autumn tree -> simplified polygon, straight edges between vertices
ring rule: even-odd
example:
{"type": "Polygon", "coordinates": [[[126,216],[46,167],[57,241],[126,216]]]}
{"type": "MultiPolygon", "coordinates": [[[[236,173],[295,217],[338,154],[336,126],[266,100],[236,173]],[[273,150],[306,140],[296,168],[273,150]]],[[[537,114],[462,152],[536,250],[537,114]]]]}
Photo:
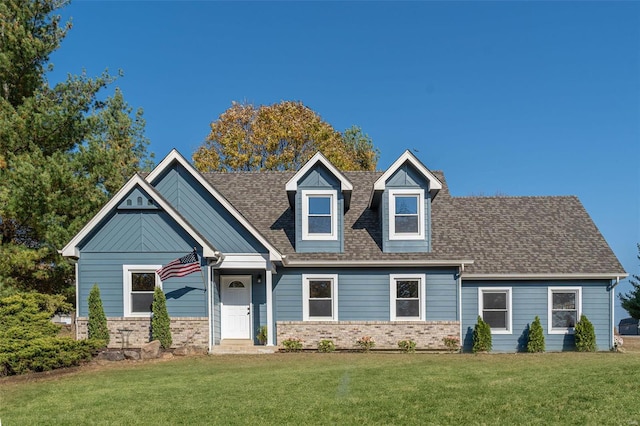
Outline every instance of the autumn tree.
{"type": "Polygon", "coordinates": [[[236,102],[211,124],[211,132],[205,142],[193,155],[194,164],[201,171],[225,171],[280,170],[298,170],[315,152],[320,151],[337,167],[343,170],[375,170],[379,155],[370,138],[357,127],[353,127],[341,134],[315,112],[300,102],[285,101],[271,105],[256,105],[236,102]]]}
{"type": "MultiPolygon", "coordinates": [[[[635,275],[635,273],[629,281],[633,287],[633,289],[625,294],[620,293],[619,297],[621,301],[621,305],[632,317],[636,319],[640,319],[640,275],[635,275]]],[[[639,253],[638,258],[640,261],[640,244],[637,244],[638,251],[639,253]]]]}
{"type": "Polygon", "coordinates": [[[92,79],[84,74],[68,76],[65,81],[50,86],[46,73],[54,68],[48,57],[56,50],[71,27],[70,23],[62,24],[60,16],[54,13],[67,3],[61,0],[1,0],[0,5],[0,286],[23,290],[35,290],[47,293],[72,293],[73,267],[57,253],[132,174],[145,165],[150,158],[146,150],[149,141],[143,136],[144,122],[141,110],[134,112],[117,89],[111,97],[100,98],[98,94],[118,77],[105,73],[92,79]]]}

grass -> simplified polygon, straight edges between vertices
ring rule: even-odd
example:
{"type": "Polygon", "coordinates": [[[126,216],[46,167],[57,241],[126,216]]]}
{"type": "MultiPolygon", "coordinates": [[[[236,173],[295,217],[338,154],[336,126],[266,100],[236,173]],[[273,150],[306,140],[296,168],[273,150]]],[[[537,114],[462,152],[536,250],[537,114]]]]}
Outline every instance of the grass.
{"type": "Polygon", "coordinates": [[[500,355],[340,353],[324,354],[304,353],[245,356],[205,356],[150,363],[116,363],[105,366],[89,366],[63,374],[0,379],[0,419],[4,426],[31,424],[311,424],[489,424],[640,424],[639,384],[640,354],[593,353],[508,354],[500,355]]]}

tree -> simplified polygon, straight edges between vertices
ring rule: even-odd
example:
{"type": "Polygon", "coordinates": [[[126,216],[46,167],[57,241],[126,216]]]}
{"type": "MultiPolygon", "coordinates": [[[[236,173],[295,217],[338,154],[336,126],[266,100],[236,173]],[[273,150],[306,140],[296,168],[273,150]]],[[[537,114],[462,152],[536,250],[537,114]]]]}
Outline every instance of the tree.
{"type": "Polygon", "coordinates": [[[379,154],[373,146],[371,139],[357,127],[346,130],[344,135],[337,131],[314,111],[299,102],[285,101],[276,104],[256,106],[252,104],[235,102],[215,121],[211,123],[211,132],[203,145],[197,149],[193,156],[195,167],[204,172],[216,171],[298,170],[315,152],[320,151],[338,168],[344,170],[375,170],[379,154]]]}
{"type": "Polygon", "coordinates": [[[539,317],[535,315],[535,318],[530,327],[528,335],[527,352],[531,353],[544,352],[545,350],[545,342],[543,330],[539,317]]]}
{"type": "MultiPolygon", "coordinates": [[[[632,317],[636,319],[640,319],[640,275],[633,274],[631,280],[629,280],[633,287],[632,290],[625,294],[618,294],[621,301],[621,305],[632,317]]],[[[637,244],[638,251],[639,253],[638,258],[640,261],[640,244],[637,244]]]]}
{"type": "Polygon", "coordinates": [[[162,348],[166,349],[170,348],[172,341],[172,337],[170,327],[170,320],[166,305],[166,298],[161,288],[155,286],[152,305],[152,322],[151,326],[152,330],[152,340],[159,340],[162,348]]]}
{"type": "Polygon", "coordinates": [[[584,314],[582,314],[579,321],[576,323],[574,333],[575,331],[575,340],[576,350],[582,352],[594,352],[596,349],[596,340],[595,331],[593,325],[584,314]]]}
{"type": "Polygon", "coordinates": [[[117,88],[111,97],[100,99],[97,94],[117,78],[106,73],[92,79],[85,75],[69,75],[66,80],[50,86],[45,74],[54,67],[48,63],[50,54],[59,47],[71,24],[60,24],[60,16],[53,13],[67,2],[60,0],[26,0],[22,1],[0,1],[0,286],[24,290],[36,290],[47,293],[65,293],[72,300],[73,267],[57,253],[133,173],[148,164],[150,157],[146,151],[148,140],[143,136],[144,124],[141,109],[134,113],[117,88]]]}
{"type": "Polygon", "coordinates": [[[491,351],[492,347],[492,338],[490,325],[482,319],[482,317],[478,316],[477,322],[474,327],[473,334],[473,341],[472,352],[474,353],[491,351]]]}
{"type": "Polygon", "coordinates": [[[88,299],[89,316],[88,317],[88,335],[89,339],[95,339],[104,341],[107,346],[111,338],[108,329],[106,316],[104,311],[99,288],[99,286],[95,283],[90,292],[88,299]]]}

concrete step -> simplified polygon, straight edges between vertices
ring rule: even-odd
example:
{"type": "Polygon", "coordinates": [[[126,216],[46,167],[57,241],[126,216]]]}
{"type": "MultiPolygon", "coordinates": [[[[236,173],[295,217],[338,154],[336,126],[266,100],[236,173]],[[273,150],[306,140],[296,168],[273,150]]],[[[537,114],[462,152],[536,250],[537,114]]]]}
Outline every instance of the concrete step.
{"type": "Polygon", "coordinates": [[[217,345],[212,347],[211,354],[271,354],[277,352],[277,347],[273,346],[268,347],[266,346],[258,346],[228,345],[217,345]]]}
{"type": "Polygon", "coordinates": [[[253,340],[249,339],[224,339],[220,341],[220,346],[227,347],[238,347],[240,346],[245,347],[250,346],[254,346],[254,344],[253,340]]]}

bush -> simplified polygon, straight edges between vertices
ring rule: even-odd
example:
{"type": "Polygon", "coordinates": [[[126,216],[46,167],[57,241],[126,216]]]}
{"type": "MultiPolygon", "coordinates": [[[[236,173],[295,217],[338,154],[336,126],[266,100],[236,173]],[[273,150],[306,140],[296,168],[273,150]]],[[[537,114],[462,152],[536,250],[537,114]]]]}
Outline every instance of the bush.
{"type": "Polygon", "coordinates": [[[88,319],[88,335],[89,339],[96,339],[104,341],[105,346],[109,344],[110,338],[109,331],[107,325],[107,321],[100,294],[100,290],[97,284],[94,284],[90,292],[88,299],[89,316],[88,319]]]}
{"type": "Polygon", "coordinates": [[[492,348],[492,342],[491,329],[488,323],[484,322],[482,318],[478,315],[477,323],[474,328],[473,335],[473,345],[472,349],[473,353],[484,352],[489,352],[492,348]]]}
{"type": "Polygon", "coordinates": [[[283,341],[282,344],[284,348],[285,352],[297,352],[301,351],[303,347],[302,340],[298,338],[290,338],[283,341]]]}
{"type": "Polygon", "coordinates": [[[62,295],[46,295],[35,293],[19,293],[0,299],[0,376],[52,370],[52,369],[77,365],[84,361],[89,360],[98,348],[104,346],[104,340],[89,340],[77,341],[70,338],[56,337],[61,327],[53,324],[50,319],[55,313],[68,313],[71,309],[71,305],[65,302],[62,295]]]}
{"type": "Polygon", "coordinates": [[[545,340],[543,332],[543,329],[538,316],[536,316],[529,329],[527,347],[527,352],[532,353],[537,353],[545,351],[545,340]]]}
{"type": "Polygon", "coordinates": [[[318,344],[318,351],[324,353],[334,352],[336,349],[334,342],[332,340],[324,339],[325,340],[321,340],[318,344]]]}
{"type": "Polygon", "coordinates": [[[443,338],[443,342],[445,346],[449,351],[454,352],[459,350],[460,348],[460,340],[458,336],[447,336],[443,338]]]}
{"type": "Polygon", "coordinates": [[[256,337],[259,342],[263,345],[267,344],[268,336],[268,329],[266,325],[262,325],[258,330],[256,337]]]}
{"type": "Polygon", "coordinates": [[[583,313],[578,321],[575,326],[575,340],[576,350],[582,352],[592,352],[596,351],[596,338],[594,329],[593,325],[583,313]]]}
{"type": "Polygon", "coordinates": [[[172,337],[170,327],[170,319],[167,311],[165,295],[160,287],[155,287],[152,305],[152,319],[151,323],[152,331],[152,340],[159,340],[162,348],[166,349],[170,348],[172,341],[172,337]]]}
{"type": "Polygon", "coordinates": [[[398,342],[398,346],[400,350],[406,353],[414,353],[416,350],[416,342],[410,339],[406,340],[402,340],[398,342]]]}
{"type": "Polygon", "coordinates": [[[369,352],[374,346],[375,348],[375,342],[373,338],[369,336],[364,336],[362,337],[356,341],[356,345],[360,348],[360,350],[364,352],[369,352]]]}

